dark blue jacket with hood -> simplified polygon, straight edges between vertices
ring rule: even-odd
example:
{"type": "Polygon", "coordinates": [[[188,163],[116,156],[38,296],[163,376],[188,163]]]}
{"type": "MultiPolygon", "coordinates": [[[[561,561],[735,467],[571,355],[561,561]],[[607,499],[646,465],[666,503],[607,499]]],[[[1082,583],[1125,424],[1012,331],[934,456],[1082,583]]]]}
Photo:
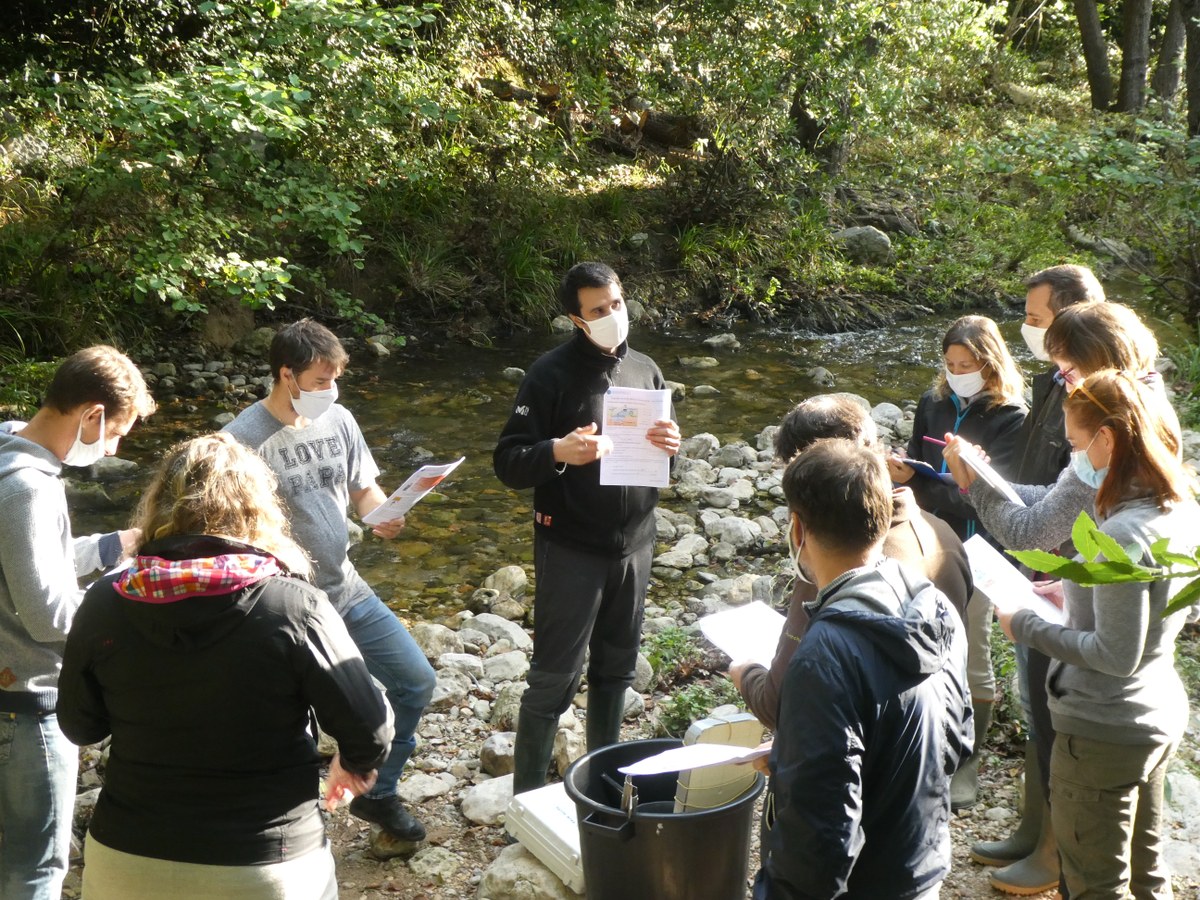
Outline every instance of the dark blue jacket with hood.
{"type": "Polygon", "coordinates": [[[972,749],[971,702],[966,680],[966,642],[961,623],[944,595],[921,576],[904,571],[893,559],[884,561],[848,572],[823,589],[809,606],[813,621],[790,664],[783,687],[780,716],[771,759],[775,822],[764,839],[763,865],[755,889],[755,900],[809,900],[813,898],[859,898],[863,900],[909,900],[934,888],[948,873],[951,861],[949,779],[972,749]]]}

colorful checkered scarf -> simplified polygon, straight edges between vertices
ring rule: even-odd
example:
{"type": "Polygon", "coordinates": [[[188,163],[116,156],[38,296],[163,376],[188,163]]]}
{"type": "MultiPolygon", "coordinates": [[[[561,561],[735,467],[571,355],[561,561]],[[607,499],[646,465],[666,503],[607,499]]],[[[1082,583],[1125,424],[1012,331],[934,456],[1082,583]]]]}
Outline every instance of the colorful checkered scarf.
{"type": "Polygon", "coordinates": [[[283,572],[274,558],[245,553],[184,560],[170,560],[155,556],[138,556],[114,585],[117,592],[127,599],[158,604],[175,602],[190,597],[226,595],[283,572]]]}

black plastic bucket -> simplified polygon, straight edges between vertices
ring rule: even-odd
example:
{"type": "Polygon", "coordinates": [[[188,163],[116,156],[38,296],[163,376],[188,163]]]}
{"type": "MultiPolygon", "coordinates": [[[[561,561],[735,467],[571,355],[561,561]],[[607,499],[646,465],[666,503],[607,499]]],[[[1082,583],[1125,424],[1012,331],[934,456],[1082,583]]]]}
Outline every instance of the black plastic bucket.
{"type": "Polygon", "coordinates": [[[674,814],[673,810],[678,777],[676,772],[632,778],[639,797],[631,817],[621,810],[621,792],[625,777],[619,768],[683,744],[680,740],[668,738],[617,743],[588,753],[570,766],[564,777],[566,793],[576,805],[587,900],[744,900],[746,893],[754,803],[766,783],[760,773],[751,788],[733,801],[712,809],[674,814]]]}

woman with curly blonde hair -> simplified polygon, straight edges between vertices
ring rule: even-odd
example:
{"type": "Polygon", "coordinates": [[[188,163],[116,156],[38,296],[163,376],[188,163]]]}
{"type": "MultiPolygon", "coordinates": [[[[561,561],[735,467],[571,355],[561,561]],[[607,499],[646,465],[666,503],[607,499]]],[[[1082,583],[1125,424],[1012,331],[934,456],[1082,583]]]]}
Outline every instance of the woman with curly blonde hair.
{"type": "Polygon", "coordinates": [[[275,489],[275,477],[260,457],[224,433],[187,440],[168,451],[135,517],[143,538],[130,567],[101,579],[88,590],[69,634],[63,660],[58,710],[64,733],[77,744],[95,743],[111,735],[111,751],[87,840],[83,887],[85,900],[148,900],[161,897],[187,897],[191,900],[334,900],[338,889],[318,802],[319,768],[310,710],[340,745],[329,775],[331,793],[367,791],[393,735],[390,712],[336,611],[323,593],[307,582],[308,560],[290,537],[275,489]]]}

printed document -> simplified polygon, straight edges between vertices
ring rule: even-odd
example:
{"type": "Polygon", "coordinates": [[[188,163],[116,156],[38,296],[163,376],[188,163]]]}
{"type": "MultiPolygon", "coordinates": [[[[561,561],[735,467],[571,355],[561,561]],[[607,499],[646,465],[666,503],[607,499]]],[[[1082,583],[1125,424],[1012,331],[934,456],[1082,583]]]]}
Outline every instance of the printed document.
{"type": "Polygon", "coordinates": [[[1044,619],[1056,624],[1064,624],[1064,612],[1043,596],[1034,591],[1031,584],[1012,563],[980,535],[974,535],[963,544],[967,553],[976,589],[988,598],[999,611],[1006,614],[1014,613],[1020,609],[1030,609],[1044,619]]]}
{"type": "Polygon", "coordinates": [[[770,748],[748,748],[740,746],[710,743],[697,743],[670,749],[618,769],[621,774],[637,776],[689,770],[733,763],[745,763],[770,754],[770,748]]]}
{"type": "Polygon", "coordinates": [[[647,433],[657,420],[669,420],[671,391],[664,389],[659,390],[611,387],[605,393],[603,405],[603,424],[600,431],[612,441],[612,451],[600,459],[600,484],[651,487],[667,487],[669,483],[670,457],[666,451],[653,445],[647,438],[647,433]]]}
{"type": "Polygon", "coordinates": [[[960,442],[960,456],[963,462],[973,469],[982,480],[1011,502],[1023,507],[1027,506],[1009,484],[995,469],[964,442],[960,442]]]}
{"type": "Polygon", "coordinates": [[[362,518],[363,523],[370,525],[378,525],[402,517],[421,499],[435,487],[465,460],[464,456],[451,463],[443,465],[424,465],[415,472],[381,505],[362,518]]]}
{"type": "Polygon", "coordinates": [[[770,668],[786,618],[759,600],[749,604],[706,616],[699,620],[700,629],[706,638],[735,662],[753,662],[770,668]]]}

